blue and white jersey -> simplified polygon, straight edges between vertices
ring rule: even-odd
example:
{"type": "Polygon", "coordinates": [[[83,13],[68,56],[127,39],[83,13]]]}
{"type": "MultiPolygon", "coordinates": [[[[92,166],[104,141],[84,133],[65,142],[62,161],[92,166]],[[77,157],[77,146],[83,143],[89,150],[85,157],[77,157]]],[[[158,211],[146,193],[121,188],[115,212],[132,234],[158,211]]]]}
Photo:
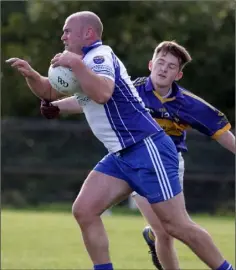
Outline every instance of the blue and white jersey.
{"type": "Polygon", "coordinates": [[[98,104],[84,95],[78,93],[76,96],[79,103],[83,108],[83,111],[90,127],[95,136],[102,142],[109,152],[113,152],[113,153],[132,145],[153,134],[159,132],[163,132],[162,128],[153,119],[144,105],[136,89],[131,81],[124,65],[113,52],[109,46],[102,45],[101,40],[89,46],[83,48],[84,56],[83,63],[99,76],[107,77],[115,82],[115,88],[112,96],[106,104],[98,104]]]}

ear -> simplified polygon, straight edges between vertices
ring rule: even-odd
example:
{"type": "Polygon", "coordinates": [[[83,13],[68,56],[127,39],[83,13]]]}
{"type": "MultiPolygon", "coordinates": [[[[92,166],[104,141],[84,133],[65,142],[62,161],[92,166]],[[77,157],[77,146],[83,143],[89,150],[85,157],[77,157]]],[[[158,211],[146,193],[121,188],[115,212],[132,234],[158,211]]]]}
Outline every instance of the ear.
{"type": "Polygon", "coordinates": [[[92,28],[93,27],[88,27],[85,32],[85,37],[86,39],[90,39],[93,38],[94,32],[92,28]]]}
{"type": "Polygon", "coordinates": [[[181,71],[180,71],[175,78],[175,82],[176,81],[180,80],[183,76],[183,72],[181,71]]]}
{"type": "Polygon", "coordinates": [[[149,71],[153,70],[152,69],[152,60],[150,60],[148,66],[149,71]]]}

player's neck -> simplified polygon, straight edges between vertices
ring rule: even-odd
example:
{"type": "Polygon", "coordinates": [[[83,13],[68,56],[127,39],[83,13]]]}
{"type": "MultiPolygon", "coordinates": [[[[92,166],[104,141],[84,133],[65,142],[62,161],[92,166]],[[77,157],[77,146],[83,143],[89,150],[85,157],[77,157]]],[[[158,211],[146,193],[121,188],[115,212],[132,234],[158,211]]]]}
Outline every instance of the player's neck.
{"type": "Polygon", "coordinates": [[[154,85],[154,88],[157,93],[161,96],[163,96],[163,97],[168,95],[168,94],[171,90],[171,85],[166,87],[161,87],[157,85],[154,85]]]}
{"type": "Polygon", "coordinates": [[[165,95],[166,97],[171,90],[171,86],[173,85],[167,85],[169,86],[162,87],[159,85],[155,84],[153,78],[152,80],[152,75],[151,77],[151,81],[153,85],[154,89],[159,95],[164,97],[165,95]]]}

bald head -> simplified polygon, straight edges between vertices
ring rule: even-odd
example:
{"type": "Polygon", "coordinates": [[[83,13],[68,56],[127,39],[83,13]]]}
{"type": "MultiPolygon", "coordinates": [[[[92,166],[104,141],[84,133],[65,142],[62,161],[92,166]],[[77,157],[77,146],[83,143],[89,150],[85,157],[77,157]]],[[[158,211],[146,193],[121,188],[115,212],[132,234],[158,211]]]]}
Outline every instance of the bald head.
{"type": "Polygon", "coordinates": [[[101,21],[99,17],[95,13],[87,11],[82,11],[84,12],[79,12],[72,14],[67,18],[63,27],[63,34],[61,38],[65,46],[65,50],[79,54],[83,54],[83,47],[89,46],[98,40],[102,39],[103,26],[101,21]]]}
{"type": "Polygon", "coordinates": [[[81,26],[86,27],[92,27],[95,33],[99,39],[101,39],[103,31],[103,25],[100,19],[95,13],[88,11],[84,11],[80,12],[74,13],[67,18],[67,20],[78,20],[78,22],[81,26]]]}

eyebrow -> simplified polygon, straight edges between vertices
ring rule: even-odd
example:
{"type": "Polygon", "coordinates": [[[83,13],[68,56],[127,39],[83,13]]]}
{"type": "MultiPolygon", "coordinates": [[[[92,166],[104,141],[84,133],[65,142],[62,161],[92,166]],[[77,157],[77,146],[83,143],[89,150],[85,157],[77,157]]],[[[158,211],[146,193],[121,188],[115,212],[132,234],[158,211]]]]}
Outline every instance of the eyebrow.
{"type": "Polygon", "coordinates": [[[161,58],[157,58],[157,60],[159,60],[169,63],[167,64],[178,66],[178,64],[171,62],[167,62],[165,59],[161,58]]]}
{"type": "Polygon", "coordinates": [[[63,32],[68,31],[71,29],[67,27],[63,27],[63,32]]]}

